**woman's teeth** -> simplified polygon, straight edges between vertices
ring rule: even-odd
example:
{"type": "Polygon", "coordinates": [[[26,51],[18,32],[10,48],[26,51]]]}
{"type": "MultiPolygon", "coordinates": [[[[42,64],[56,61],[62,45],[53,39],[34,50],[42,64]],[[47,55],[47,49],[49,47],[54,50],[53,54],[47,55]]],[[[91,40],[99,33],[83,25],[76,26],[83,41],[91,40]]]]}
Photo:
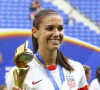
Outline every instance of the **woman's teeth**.
{"type": "Polygon", "coordinates": [[[50,40],[53,42],[59,42],[59,40],[50,40]]]}

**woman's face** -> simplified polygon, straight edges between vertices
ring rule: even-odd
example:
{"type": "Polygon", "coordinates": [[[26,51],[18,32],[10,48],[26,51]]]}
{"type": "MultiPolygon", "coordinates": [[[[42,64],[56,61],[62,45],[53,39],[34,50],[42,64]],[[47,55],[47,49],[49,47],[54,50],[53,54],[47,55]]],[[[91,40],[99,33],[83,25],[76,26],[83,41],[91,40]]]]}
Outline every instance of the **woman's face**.
{"type": "Polygon", "coordinates": [[[86,75],[87,82],[89,82],[91,77],[91,70],[89,70],[89,71],[86,75]]]}
{"type": "Polygon", "coordinates": [[[98,70],[98,74],[100,75],[100,70],[98,70]]]}
{"type": "Polygon", "coordinates": [[[6,86],[5,88],[2,89],[4,90],[8,90],[6,86]]]}
{"type": "Polygon", "coordinates": [[[63,41],[64,35],[63,24],[63,20],[60,15],[52,14],[53,15],[48,15],[43,18],[41,23],[39,27],[39,30],[37,30],[38,35],[37,40],[38,38],[39,48],[42,48],[44,50],[51,50],[52,51],[58,49],[61,44],[63,41]]]}

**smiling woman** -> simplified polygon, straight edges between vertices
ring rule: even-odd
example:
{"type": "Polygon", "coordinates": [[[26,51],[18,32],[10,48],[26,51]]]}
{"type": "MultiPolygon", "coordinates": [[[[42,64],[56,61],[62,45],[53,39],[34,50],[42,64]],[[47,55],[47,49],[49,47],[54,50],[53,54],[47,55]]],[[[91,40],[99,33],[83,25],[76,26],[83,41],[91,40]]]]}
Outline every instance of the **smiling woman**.
{"type": "MultiPolygon", "coordinates": [[[[63,41],[64,37],[63,20],[59,13],[55,11],[50,9],[45,9],[47,10],[42,10],[35,16],[33,24],[32,33],[33,49],[34,55],[34,59],[29,63],[30,69],[23,85],[23,89],[26,90],[67,90],[87,90],[87,86],[84,69],[83,68],[81,64],[72,60],[71,60],[64,56],[62,52],[59,49],[59,48],[63,41]]],[[[8,90],[20,90],[20,88],[15,86],[14,87],[13,72],[16,68],[15,66],[10,72],[8,76],[7,81],[8,90]]]]}
{"type": "Polygon", "coordinates": [[[61,44],[63,40],[64,36],[63,23],[62,19],[60,15],[54,15],[56,14],[52,15],[48,16],[50,17],[46,16],[42,19],[42,23],[40,25],[41,28],[40,28],[36,30],[36,28],[33,28],[33,36],[34,36],[39,39],[38,40],[39,49],[43,51],[43,50],[47,49],[55,51],[53,50],[55,49],[56,50],[61,44]]]}

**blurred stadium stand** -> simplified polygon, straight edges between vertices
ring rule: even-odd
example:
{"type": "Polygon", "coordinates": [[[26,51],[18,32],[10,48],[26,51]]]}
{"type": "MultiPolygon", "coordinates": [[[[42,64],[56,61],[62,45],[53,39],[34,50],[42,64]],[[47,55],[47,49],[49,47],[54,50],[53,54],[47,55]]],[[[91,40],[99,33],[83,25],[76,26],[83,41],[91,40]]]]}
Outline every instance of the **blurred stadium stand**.
{"type": "MultiPolygon", "coordinates": [[[[34,0],[0,0],[0,28],[14,28],[31,29],[32,27],[32,22],[29,18],[30,12],[30,8],[31,2],[34,0]]],[[[67,25],[68,21],[68,17],[69,15],[65,13],[64,12],[64,11],[58,8],[58,6],[52,4],[52,0],[51,1],[46,0],[45,2],[45,0],[41,0],[41,4],[44,9],[51,8],[49,9],[53,9],[57,11],[63,16],[65,29],[65,35],[75,38],[85,41],[91,44],[99,47],[100,45],[100,34],[96,33],[95,30],[90,30],[90,27],[89,26],[85,26],[83,22],[76,22],[76,18],[74,18],[74,24],[71,26],[69,26],[67,25]]],[[[100,2],[99,0],[92,1],[92,3],[91,0],[84,1],[86,0],[81,0],[81,2],[78,0],[70,0],[70,1],[74,7],[78,8],[87,15],[93,20],[95,20],[98,24],[98,22],[100,15],[99,16],[100,10],[99,12],[100,4],[99,6],[100,2]]]]}
{"type": "Polygon", "coordinates": [[[29,20],[30,10],[30,5],[32,1],[33,0],[0,0],[0,28],[31,28],[31,21],[29,20]]]}
{"type": "Polygon", "coordinates": [[[84,13],[88,16],[93,20],[96,21],[97,25],[100,19],[100,0],[96,0],[90,1],[92,0],[85,0],[87,1],[83,0],[81,0],[79,3],[79,0],[70,0],[70,1],[74,7],[79,9],[80,11],[84,13]]]}

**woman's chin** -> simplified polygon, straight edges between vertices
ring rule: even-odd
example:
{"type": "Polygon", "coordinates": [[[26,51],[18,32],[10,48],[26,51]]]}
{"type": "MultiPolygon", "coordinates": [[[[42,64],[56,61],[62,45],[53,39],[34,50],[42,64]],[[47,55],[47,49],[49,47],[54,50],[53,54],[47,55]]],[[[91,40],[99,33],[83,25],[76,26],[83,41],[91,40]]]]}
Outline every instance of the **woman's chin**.
{"type": "Polygon", "coordinates": [[[56,50],[60,47],[58,46],[54,46],[50,48],[52,51],[56,50]]]}

